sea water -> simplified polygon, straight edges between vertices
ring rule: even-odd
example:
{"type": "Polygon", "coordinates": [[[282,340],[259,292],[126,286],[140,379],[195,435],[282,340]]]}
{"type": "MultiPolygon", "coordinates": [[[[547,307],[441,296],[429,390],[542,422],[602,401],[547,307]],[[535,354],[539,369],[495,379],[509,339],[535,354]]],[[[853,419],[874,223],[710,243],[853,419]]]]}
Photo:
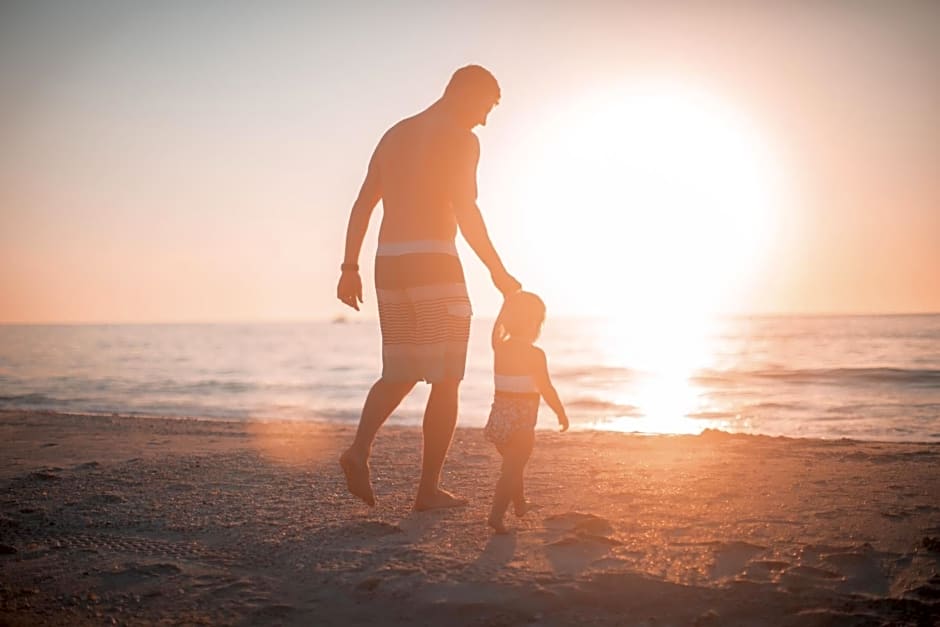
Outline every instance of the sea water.
{"type": "MultiPolygon", "coordinates": [[[[896,316],[776,316],[716,318],[707,322],[664,318],[643,323],[612,319],[548,319],[539,342],[546,352],[555,385],[567,407],[574,428],[650,433],[698,433],[706,429],[783,436],[903,441],[940,441],[940,315],[904,315],[896,316]]],[[[0,408],[244,420],[287,419],[355,423],[367,390],[381,370],[381,335],[374,319],[343,322],[127,325],[0,325],[0,408]]],[[[482,427],[492,398],[491,321],[474,319],[466,376],[461,388],[459,426],[482,427]]],[[[390,419],[391,424],[420,425],[429,387],[420,383],[390,419]]],[[[543,404],[539,425],[546,428],[557,426],[552,412],[543,404]]]]}

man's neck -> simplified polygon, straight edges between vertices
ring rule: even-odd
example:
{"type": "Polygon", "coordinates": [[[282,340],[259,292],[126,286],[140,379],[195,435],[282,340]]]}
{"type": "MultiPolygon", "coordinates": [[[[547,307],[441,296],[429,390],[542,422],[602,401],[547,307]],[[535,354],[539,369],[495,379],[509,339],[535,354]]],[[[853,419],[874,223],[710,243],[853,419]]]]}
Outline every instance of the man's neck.
{"type": "Polygon", "coordinates": [[[460,118],[454,105],[445,99],[441,98],[432,104],[426,111],[440,116],[448,122],[456,126],[470,130],[465,124],[461,124],[460,118]]]}

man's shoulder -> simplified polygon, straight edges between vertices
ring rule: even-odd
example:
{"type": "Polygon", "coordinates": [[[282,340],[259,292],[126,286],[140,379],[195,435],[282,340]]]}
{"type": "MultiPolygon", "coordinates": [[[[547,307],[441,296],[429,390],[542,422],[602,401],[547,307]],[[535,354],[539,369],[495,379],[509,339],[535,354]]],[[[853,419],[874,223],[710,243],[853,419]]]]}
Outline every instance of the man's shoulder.
{"type": "Polygon", "coordinates": [[[474,157],[479,154],[479,139],[473,131],[455,124],[440,116],[429,111],[425,111],[396,122],[383,135],[376,150],[383,148],[396,152],[409,146],[424,145],[436,151],[441,151],[442,156],[449,154],[459,158],[474,157]]]}
{"type": "Polygon", "coordinates": [[[382,137],[382,141],[392,138],[407,131],[414,123],[418,116],[411,116],[411,117],[400,120],[386,130],[382,137]]]}
{"type": "Polygon", "coordinates": [[[416,129],[420,128],[422,132],[430,132],[439,136],[461,143],[478,144],[478,138],[472,130],[454,123],[452,119],[438,112],[427,110],[399,122],[396,127],[400,125],[409,126],[416,129]]]}

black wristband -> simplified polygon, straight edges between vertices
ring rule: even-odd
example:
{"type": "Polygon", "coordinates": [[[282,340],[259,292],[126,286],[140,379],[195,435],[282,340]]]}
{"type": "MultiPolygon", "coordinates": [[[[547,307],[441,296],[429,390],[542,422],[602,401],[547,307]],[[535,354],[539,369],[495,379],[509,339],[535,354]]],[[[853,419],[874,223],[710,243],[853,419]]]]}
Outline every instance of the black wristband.
{"type": "Polygon", "coordinates": [[[350,263],[342,263],[341,266],[341,271],[354,271],[358,272],[359,268],[358,264],[350,263]]]}

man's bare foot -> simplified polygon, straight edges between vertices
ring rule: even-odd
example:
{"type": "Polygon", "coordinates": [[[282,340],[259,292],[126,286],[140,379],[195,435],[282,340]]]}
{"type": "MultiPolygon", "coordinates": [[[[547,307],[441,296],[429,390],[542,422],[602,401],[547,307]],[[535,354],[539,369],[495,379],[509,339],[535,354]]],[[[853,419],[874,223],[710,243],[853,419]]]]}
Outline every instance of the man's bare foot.
{"type": "Polygon", "coordinates": [[[521,507],[517,504],[514,505],[514,512],[516,516],[520,518],[524,516],[529,512],[537,510],[541,508],[541,506],[535,503],[529,501],[525,501],[521,507]]]}
{"type": "Polygon", "coordinates": [[[339,461],[345,475],[348,490],[355,496],[359,498],[371,507],[375,507],[375,500],[370,479],[370,471],[368,462],[357,457],[348,450],[341,457],[339,461]]]}
{"type": "Polygon", "coordinates": [[[442,489],[438,489],[434,494],[428,497],[419,496],[416,500],[414,507],[414,511],[425,511],[429,510],[464,506],[468,504],[467,499],[460,498],[442,489]]]}
{"type": "Polygon", "coordinates": [[[493,529],[495,534],[502,535],[508,534],[509,530],[506,528],[501,519],[497,519],[490,517],[487,522],[489,526],[493,529]]]}

